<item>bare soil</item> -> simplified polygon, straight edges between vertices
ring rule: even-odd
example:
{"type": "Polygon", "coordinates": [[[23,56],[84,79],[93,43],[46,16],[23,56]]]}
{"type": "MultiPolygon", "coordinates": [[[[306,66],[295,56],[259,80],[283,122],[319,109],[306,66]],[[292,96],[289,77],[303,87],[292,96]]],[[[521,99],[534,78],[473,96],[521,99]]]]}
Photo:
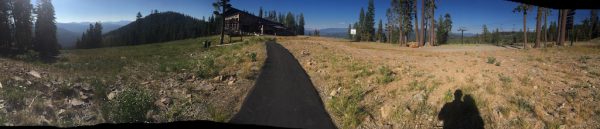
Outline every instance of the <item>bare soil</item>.
{"type": "Polygon", "coordinates": [[[358,42],[350,42],[345,40],[315,37],[281,37],[277,39],[296,56],[313,80],[325,103],[332,103],[325,106],[340,128],[441,128],[448,124],[439,119],[442,107],[455,100],[475,102],[471,106],[477,109],[474,117],[482,118],[485,128],[600,128],[600,123],[600,99],[600,89],[600,44],[595,42],[576,43],[576,46],[533,49],[515,49],[483,44],[457,45],[448,45],[420,48],[408,48],[393,44],[358,42]],[[336,98],[342,96],[352,96],[354,84],[358,86],[364,95],[358,105],[360,110],[349,112],[336,106],[337,101],[344,101],[336,98]],[[454,93],[459,90],[468,98],[455,98],[454,93]],[[389,75],[380,73],[386,69],[393,71],[389,75]],[[348,118],[349,114],[358,114],[352,118],[348,118]]]}

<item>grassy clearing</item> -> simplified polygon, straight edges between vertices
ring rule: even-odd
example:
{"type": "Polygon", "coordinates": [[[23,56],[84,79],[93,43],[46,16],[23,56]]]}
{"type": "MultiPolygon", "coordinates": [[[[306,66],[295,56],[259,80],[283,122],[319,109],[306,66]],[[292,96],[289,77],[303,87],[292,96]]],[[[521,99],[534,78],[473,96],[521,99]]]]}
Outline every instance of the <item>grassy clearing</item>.
{"type": "Polygon", "coordinates": [[[266,37],[252,37],[238,44],[225,47],[221,47],[203,48],[202,41],[211,40],[216,43],[217,37],[201,37],[201,38],[173,41],[165,43],[121,47],[79,50],[73,50],[63,51],[65,56],[61,58],[59,62],[52,65],[65,70],[77,73],[90,73],[108,75],[113,75],[121,73],[130,68],[136,68],[140,70],[153,71],[158,71],[162,73],[179,73],[192,72],[197,73],[201,76],[209,76],[218,73],[223,67],[247,60],[256,61],[256,54],[247,56],[231,54],[244,47],[253,43],[262,42],[270,39],[266,37]]]}
{"type": "Polygon", "coordinates": [[[17,110],[23,109],[27,105],[25,99],[26,98],[31,96],[31,91],[24,87],[23,88],[24,84],[20,84],[20,83],[9,80],[2,82],[3,85],[5,85],[0,92],[1,93],[2,93],[1,99],[5,100],[6,105],[10,105],[12,107],[6,107],[8,111],[17,110]]]}
{"type": "Polygon", "coordinates": [[[226,122],[230,118],[232,114],[228,112],[224,111],[223,110],[211,105],[209,105],[205,108],[207,108],[207,112],[208,112],[212,121],[221,122],[226,122]]]}
{"type": "Polygon", "coordinates": [[[6,62],[0,61],[0,66],[19,66],[25,71],[34,70],[43,74],[43,78],[34,78],[21,71],[9,71],[8,75],[0,75],[3,87],[0,91],[0,99],[4,100],[5,108],[17,113],[0,114],[0,124],[29,125],[39,125],[43,115],[47,112],[56,114],[62,108],[60,117],[45,117],[51,126],[73,126],[93,124],[100,122],[115,122],[119,123],[138,122],[162,122],[184,120],[204,120],[209,119],[223,122],[229,118],[241,99],[237,96],[243,96],[252,84],[255,77],[266,56],[263,42],[273,38],[267,37],[249,37],[242,41],[228,45],[203,48],[202,40],[211,40],[216,43],[217,37],[201,37],[201,38],[182,40],[156,44],[80,50],[64,50],[56,63],[50,64],[9,60],[6,62]],[[209,94],[198,91],[200,84],[209,85],[219,85],[219,88],[212,89],[209,94]],[[224,85],[230,81],[212,81],[215,76],[221,76],[227,79],[235,80],[232,85],[224,85]],[[69,102],[73,99],[81,99],[85,106],[72,106],[69,102]],[[116,96],[108,101],[108,94],[114,92],[116,96]],[[22,77],[23,81],[13,81],[12,77],[22,77]],[[156,100],[164,100],[164,105],[155,104],[156,100]],[[212,108],[201,108],[211,103],[212,108]],[[28,103],[36,96],[35,103],[28,103]],[[26,106],[32,105],[33,113],[26,106]],[[191,102],[191,98],[203,100],[191,102]],[[48,108],[44,105],[54,105],[48,108]],[[95,118],[86,118],[91,115],[95,118]]]}
{"type": "Polygon", "coordinates": [[[348,89],[348,93],[340,96],[334,96],[327,104],[329,108],[333,111],[332,113],[337,116],[341,116],[342,121],[341,125],[345,128],[356,128],[360,124],[362,120],[366,115],[364,107],[360,105],[360,103],[365,95],[365,91],[358,85],[354,84],[348,89]]]}
{"type": "Polygon", "coordinates": [[[111,108],[110,119],[115,122],[119,123],[142,122],[147,121],[146,117],[146,113],[150,110],[155,109],[153,102],[157,99],[150,91],[134,88],[131,89],[127,89],[121,93],[113,100],[109,102],[111,106],[107,108],[111,108]]]}

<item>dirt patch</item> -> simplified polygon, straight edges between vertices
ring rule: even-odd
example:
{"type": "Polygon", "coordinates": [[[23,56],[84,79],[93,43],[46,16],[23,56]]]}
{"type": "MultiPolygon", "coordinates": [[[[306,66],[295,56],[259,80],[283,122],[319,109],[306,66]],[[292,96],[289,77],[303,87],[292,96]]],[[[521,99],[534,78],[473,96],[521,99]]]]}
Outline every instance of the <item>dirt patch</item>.
{"type": "MultiPolygon", "coordinates": [[[[310,37],[285,37],[277,39],[296,56],[310,75],[321,95],[325,103],[331,103],[326,108],[332,115],[338,127],[349,128],[359,127],[366,128],[435,128],[445,126],[443,121],[437,118],[443,106],[455,99],[454,93],[458,90],[473,100],[473,105],[484,123],[484,128],[557,128],[561,127],[574,128],[598,128],[600,119],[598,107],[593,106],[600,104],[598,87],[600,83],[598,71],[600,64],[600,46],[596,43],[578,43],[573,47],[567,47],[521,50],[482,44],[476,45],[450,45],[415,49],[402,47],[392,44],[353,42],[337,39],[310,37]],[[337,98],[353,99],[357,94],[361,97],[357,103],[357,112],[338,108],[337,98]],[[353,92],[354,87],[359,87],[359,92],[353,92]],[[391,73],[381,72],[389,68],[391,73]],[[347,118],[349,115],[356,118],[347,118]]],[[[464,97],[457,100],[467,101],[464,97]]]]}

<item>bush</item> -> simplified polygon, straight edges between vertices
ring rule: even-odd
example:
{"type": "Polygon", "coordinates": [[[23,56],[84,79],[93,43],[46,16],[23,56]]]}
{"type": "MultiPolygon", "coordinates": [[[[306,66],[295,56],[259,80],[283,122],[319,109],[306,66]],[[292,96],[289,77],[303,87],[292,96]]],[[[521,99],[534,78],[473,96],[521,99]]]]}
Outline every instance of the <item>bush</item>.
{"type": "Polygon", "coordinates": [[[198,75],[199,77],[204,78],[208,78],[217,75],[220,70],[221,69],[218,69],[215,63],[215,57],[212,55],[206,55],[204,59],[200,60],[198,75]]]}
{"type": "Polygon", "coordinates": [[[13,81],[9,81],[6,83],[2,83],[6,85],[1,91],[0,89],[2,95],[0,95],[0,98],[6,100],[6,104],[8,111],[13,110],[19,110],[25,107],[26,105],[24,98],[30,97],[29,90],[28,90],[23,87],[18,87],[20,84],[12,82],[13,81]]]}
{"type": "Polygon", "coordinates": [[[506,76],[503,74],[498,74],[499,78],[499,79],[503,84],[505,86],[511,85],[509,84],[512,83],[512,79],[510,77],[506,76]]]}
{"type": "Polygon", "coordinates": [[[39,58],[39,53],[35,51],[31,50],[27,51],[27,52],[16,56],[17,59],[31,62],[34,61],[38,60],[39,58]]]}
{"type": "Polygon", "coordinates": [[[490,64],[494,64],[496,62],[496,58],[494,57],[488,57],[487,59],[487,63],[490,64]]]}
{"type": "Polygon", "coordinates": [[[585,56],[581,56],[578,60],[579,62],[584,63],[584,64],[588,62],[587,60],[591,59],[591,57],[586,55],[585,56]]]}
{"type": "Polygon", "coordinates": [[[393,73],[388,67],[384,66],[382,67],[380,67],[379,70],[380,74],[382,74],[382,77],[378,78],[378,82],[384,84],[390,83],[391,82],[395,80],[393,73]]]}
{"type": "Polygon", "coordinates": [[[343,94],[339,96],[334,96],[328,103],[328,107],[332,110],[333,114],[341,118],[342,122],[341,125],[345,128],[356,128],[361,122],[363,118],[368,114],[364,111],[364,107],[359,104],[363,99],[365,92],[361,87],[357,85],[352,85],[350,90],[347,94],[343,94]]]}
{"type": "Polygon", "coordinates": [[[254,52],[253,52],[249,54],[249,56],[252,62],[256,62],[257,60],[257,54],[254,52]]]}
{"type": "Polygon", "coordinates": [[[121,123],[142,122],[146,121],[146,113],[150,110],[154,108],[153,101],[154,103],[155,99],[153,95],[147,91],[142,90],[138,89],[126,89],[126,90],[117,95],[115,99],[110,102],[112,110],[111,109],[110,117],[114,122],[121,123]]]}

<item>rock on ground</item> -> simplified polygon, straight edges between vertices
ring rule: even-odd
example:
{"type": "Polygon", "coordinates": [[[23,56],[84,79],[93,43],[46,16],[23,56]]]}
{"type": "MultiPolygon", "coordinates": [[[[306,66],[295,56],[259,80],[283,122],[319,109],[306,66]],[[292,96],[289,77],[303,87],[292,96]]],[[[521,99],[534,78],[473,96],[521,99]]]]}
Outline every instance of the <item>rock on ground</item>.
{"type": "Polygon", "coordinates": [[[32,76],[37,78],[41,78],[41,74],[39,72],[32,70],[29,72],[27,73],[32,76]]]}

